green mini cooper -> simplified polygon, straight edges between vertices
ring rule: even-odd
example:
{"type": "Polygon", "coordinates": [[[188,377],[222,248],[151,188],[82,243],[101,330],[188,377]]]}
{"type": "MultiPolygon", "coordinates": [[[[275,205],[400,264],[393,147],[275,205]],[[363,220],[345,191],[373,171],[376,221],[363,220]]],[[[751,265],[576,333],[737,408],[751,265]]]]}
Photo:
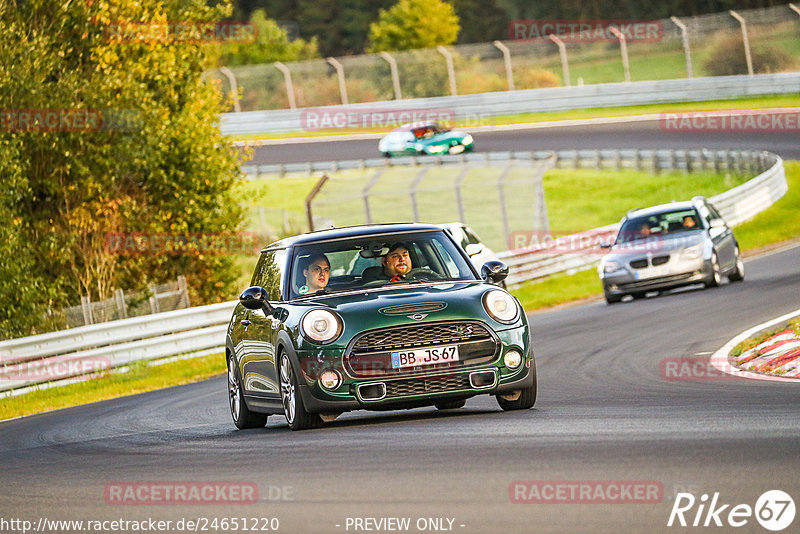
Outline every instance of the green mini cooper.
{"type": "Polygon", "coordinates": [[[526,316],[518,300],[498,286],[508,274],[508,267],[498,260],[486,262],[478,275],[465,252],[442,227],[419,224],[393,224],[323,230],[280,240],[263,249],[249,288],[242,293],[227,330],[226,347],[230,409],[235,425],[240,429],[264,426],[270,414],[283,414],[293,430],[315,427],[353,409],[390,410],[434,405],[439,409],[460,409],[470,397],[484,393],[495,396],[502,410],[530,409],[535,404],[537,385],[534,358],[526,316]]]}

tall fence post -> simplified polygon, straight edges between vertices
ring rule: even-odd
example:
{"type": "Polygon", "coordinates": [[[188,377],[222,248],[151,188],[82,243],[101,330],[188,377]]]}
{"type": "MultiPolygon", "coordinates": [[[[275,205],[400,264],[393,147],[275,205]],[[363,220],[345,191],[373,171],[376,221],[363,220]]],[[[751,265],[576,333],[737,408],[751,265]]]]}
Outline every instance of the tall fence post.
{"type": "Polygon", "coordinates": [[[752,58],[750,49],[748,36],[745,19],[741,16],[734,10],[730,10],[729,13],[740,23],[743,40],[746,62],[749,75],[753,75],[754,71],[752,63],[752,58]]]}
{"type": "Polygon", "coordinates": [[[372,216],[369,201],[370,190],[372,189],[379,179],[383,173],[385,169],[378,169],[373,175],[365,186],[362,190],[362,198],[364,207],[365,215],[365,220],[366,224],[372,224],[372,216]]]}
{"type": "Polygon", "coordinates": [[[328,57],[327,62],[334,67],[337,72],[340,93],[341,97],[341,101],[343,105],[348,105],[349,102],[345,80],[345,76],[343,67],[340,62],[333,57],[328,57]]]}
{"type": "Polygon", "coordinates": [[[396,100],[402,100],[401,90],[398,71],[396,60],[387,52],[383,51],[379,53],[380,57],[381,57],[389,63],[395,97],[396,100]]]}
{"type": "Polygon", "coordinates": [[[120,318],[127,318],[127,309],[125,301],[124,294],[122,289],[115,289],[115,299],[117,307],[119,311],[120,318]]]}
{"type": "Polygon", "coordinates": [[[688,78],[693,78],[692,62],[690,52],[690,48],[687,27],[676,17],[672,15],[671,19],[674,24],[681,30],[682,35],[682,39],[685,57],[687,73],[688,78]]]}
{"type": "Polygon", "coordinates": [[[496,183],[498,190],[499,199],[502,218],[504,237],[504,242],[507,247],[510,242],[510,230],[508,214],[504,191],[504,183],[506,178],[512,169],[512,165],[510,163],[501,173],[496,183]]]}
{"type": "Polygon", "coordinates": [[[279,61],[274,63],[275,67],[283,74],[286,88],[289,105],[292,110],[296,109],[296,104],[291,73],[286,65],[279,61]]]}
{"type": "Polygon", "coordinates": [[[151,310],[151,313],[155,314],[160,312],[158,300],[158,290],[156,284],[151,284],[148,286],[150,290],[152,294],[149,298],[149,302],[151,310]]]}
{"type": "Polygon", "coordinates": [[[619,29],[613,26],[609,26],[609,31],[617,37],[620,43],[621,54],[623,66],[625,82],[631,82],[630,74],[629,61],[627,49],[626,39],[624,35],[619,29]]]}
{"type": "Polygon", "coordinates": [[[445,47],[440,45],[441,46],[437,46],[437,51],[444,56],[447,65],[448,77],[449,79],[451,96],[458,96],[453,61],[451,53],[445,47]]]}
{"type": "Polygon", "coordinates": [[[312,202],[316,196],[321,190],[326,182],[327,182],[329,178],[325,173],[321,178],[314,187],[305,200],[305,204],[308,226],[309,224],[309,231],[315,231],[312,210],[311,206],[312,202]]]}
{"type": "Polygon", "coordinates": [[[493,43],[495,47],[499,49],[503,54],[508,86],[508,90],[511,91],[515,90],[512,66],[511,61],[510,51],[500,40],[495,40],[493,43]]]}
{"type": "Polygon", "coordinates": [[[561,59],[564,81],[566,86],[571,86],[570,74],[569,69],[566,48],[565,43],[558,37],[554,33],[549,35],[550,40],[554,42],[558,46],[561,59]]]}
{"type": "Polygon", "coordinates": [[[89,296],[81,296],[81,304],[83,315],[85,325],[89,325],[94,324],[91,303],[89,296]]]}
{"type": "Polygon", "coordinates": [[[234,102],[234,108],[235,112],[241,112],[238,90],[237,82],[234,73],[227,67],[223,66],[219,68],[221,73],[227,77],[229,81],[234,102]]]}
{"type": "Polygon", "coordinates": [[[188,286],[184,275],[179,275],[177,281],[179,290],[181,293],[181,300],[184,308],[190,308],[190,302],[188,290],[188,286]]]}
{"type": "Polygon", "coordinates": [[[417,188],[428,172],[429,168],[424,168],[418,172],[410,185],[410,193],[412,208],[413,222],[420,222],[421,218],[420,217],[418,204],[417,197],[417,188]]]}
{"type": "Polygon", "coordinates": [[[463,201],[462,188],[463,181],[464,181],[470,170],[469,166],[465,166],[457,178],[455,184],[455,189],[456,199],[459,215],[460,222],[466,224],[465,210],[463,201]]]}

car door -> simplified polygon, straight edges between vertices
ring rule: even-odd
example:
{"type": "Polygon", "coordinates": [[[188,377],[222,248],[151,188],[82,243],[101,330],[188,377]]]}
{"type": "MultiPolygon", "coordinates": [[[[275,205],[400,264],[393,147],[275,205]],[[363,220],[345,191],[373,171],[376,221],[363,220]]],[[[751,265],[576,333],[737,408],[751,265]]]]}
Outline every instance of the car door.
{"type": "MultiPolygon", "coordinates": [[[[261,310],[249,310],[242,307],[242,312],[236,316],[240,324],[233,327],[240,330],[240,342],[236,348],[245,394],[279,398],[279,382],[276,358],[276,347],[277,335],[281,322],[275,314],[268,314],[261,310]]],[[[279,249],[262,252],[250,285],[260,286],[266,289],[271,302],[280,300],[281,276],[286,258],[286,250],[279,249]]]]}
{"type": "Polygon", "coordinates": [[[733,267],[735,260],[735,241],[733,236],[733,232],[714,207],[704,202],[700,210],[701,215],[705,220],[708,227],[708,232],[717,254],[720,265],[723,271],[728,270],[733,267]],[[711,221],[715,220],[723,221],[723,226],[711,227],[711,221]]]}

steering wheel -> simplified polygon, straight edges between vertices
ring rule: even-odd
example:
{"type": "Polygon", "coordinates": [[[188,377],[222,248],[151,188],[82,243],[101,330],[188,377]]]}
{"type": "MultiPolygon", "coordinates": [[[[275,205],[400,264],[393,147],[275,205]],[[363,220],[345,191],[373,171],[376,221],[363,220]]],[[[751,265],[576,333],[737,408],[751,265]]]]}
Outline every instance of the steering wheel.
{"type": "Polygon", "coordinates": [[[434,279],[441,279],[444,277],[436,272],[427,268],[421,267],[412,269],[407,273],[406,278],[417,279],[431,278],[434,279]]]}

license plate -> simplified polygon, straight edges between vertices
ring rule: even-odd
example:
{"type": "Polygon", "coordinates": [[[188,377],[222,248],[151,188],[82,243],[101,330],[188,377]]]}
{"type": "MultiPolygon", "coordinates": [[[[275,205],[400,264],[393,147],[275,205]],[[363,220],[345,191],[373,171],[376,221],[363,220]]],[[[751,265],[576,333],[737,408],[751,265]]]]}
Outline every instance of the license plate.
{"type": "Polygon", "coordinates": [[[458,346],[439,346],[420,349],[401,351],[396,351],[391,353],[392,361],[392,366],[394,369],[419,366],[446,363],[459,360],[458,346]]]}

